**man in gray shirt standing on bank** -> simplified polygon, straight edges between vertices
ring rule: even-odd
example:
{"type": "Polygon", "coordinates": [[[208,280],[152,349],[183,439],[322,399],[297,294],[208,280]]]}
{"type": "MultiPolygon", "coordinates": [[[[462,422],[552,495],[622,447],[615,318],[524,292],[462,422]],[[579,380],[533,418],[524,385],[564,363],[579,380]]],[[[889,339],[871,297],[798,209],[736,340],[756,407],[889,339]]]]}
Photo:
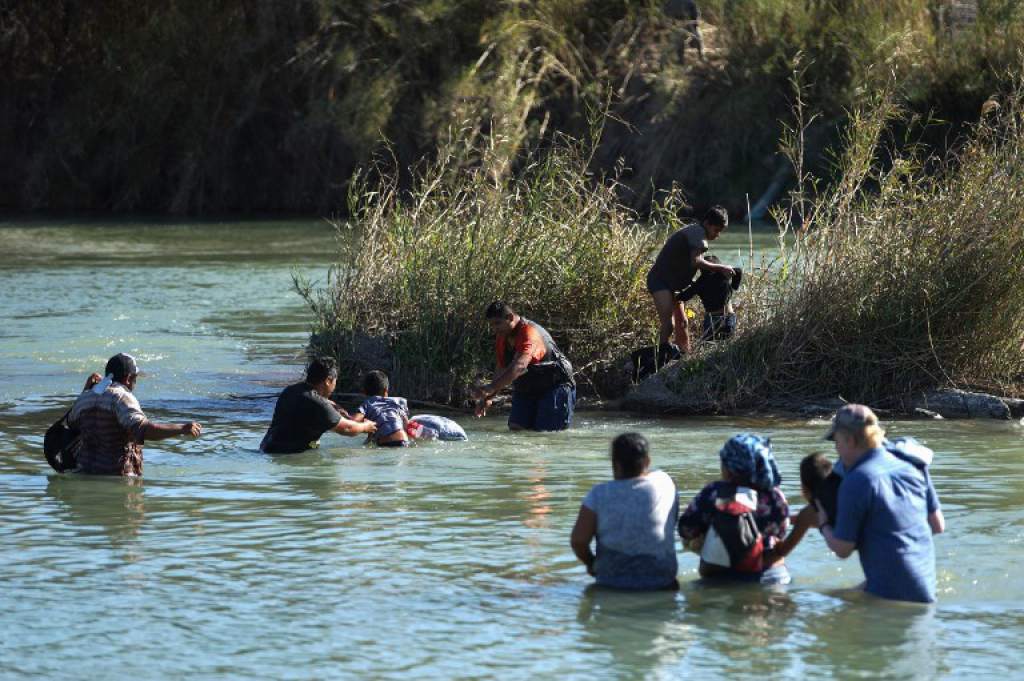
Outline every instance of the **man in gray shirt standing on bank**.
{"type": "Polygon", "coordinates": [[[691,284],[698,269],[721,272],[731,278],[736,274],[734,269],[726,265],[708,261],[704,256],[708,249],[708,242],[716,239],[728,227],[728,213],[723,206],[714,206],[707,211],[701,222],[687,225],[670,236],[659,253],[647,276],[647,288],[652,297],[659,320],[659,356],[664,354],[671,359],[680,352],[690,352],[690,340],[683,303],[676,300],[675,294],[691,284]],[[674,330],[678,347],[671,353],[665,353],[674,330]]]}

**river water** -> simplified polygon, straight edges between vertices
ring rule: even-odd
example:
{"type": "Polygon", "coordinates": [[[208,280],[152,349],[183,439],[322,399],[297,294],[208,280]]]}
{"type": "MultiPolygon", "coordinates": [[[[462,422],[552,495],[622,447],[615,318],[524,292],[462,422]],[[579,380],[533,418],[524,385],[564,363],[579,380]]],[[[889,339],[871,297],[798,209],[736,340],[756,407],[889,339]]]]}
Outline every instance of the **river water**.
{"type": "MultiPolygon", "coordinates": [[[[326,435],[321,450],[275,458],[256,451],[280,387],[300,377],[308,315],[290,287],[292,273],[324,280],[335,238],[324,222],[236,224],[0,224],[0,614],[0,679],[162,678],[562,678],[801,677],[962,678],[975,675],[1017,677],[1024,633],[1024,426],[1005,422],[899,422],[887,424],[893,434],[915,434],[938,451],[933,473],[950,529],[937,539],[939,602],[934,608],[889,604],[843,592],[863,579],[856,558],[840,562],[813,532],[788,560],[795,584],[779,591],[701,586],[693,554],[681,554],[679,593],[633,594],[594,591],[568,547],[568,534],[582,498],[592,484],[611,478],[607,445],[618,432],[636,429],[650,436],[654,464],[672,474],[685,501],[718,472],[716,450],[733,432],[751,430],[772,436],[790,500],[798,506],[797,462],[804,454],[823,449],[824,422],[730,418],[662,419],[600,413],[582,413],[570,433],[510,435],[499,417],[463,419],[470,443],[433,444],[397,451],[364,448],[358,440],[326,435]],[[170,440],[147,445],[143,481],[56,475],[41,457],[42,432],[70,403],[87,375],[119,350],[136,354],[144,373],[136,390],[145,411],[156,420],[199,420],[206,428],[200,440],[170,440]]],[[[746,248],[746,234],[732,234],[716,246],[727,254],[746,248]]],[[[770,237],[758,236],[758,250],[770,248],[770,237]]]]}

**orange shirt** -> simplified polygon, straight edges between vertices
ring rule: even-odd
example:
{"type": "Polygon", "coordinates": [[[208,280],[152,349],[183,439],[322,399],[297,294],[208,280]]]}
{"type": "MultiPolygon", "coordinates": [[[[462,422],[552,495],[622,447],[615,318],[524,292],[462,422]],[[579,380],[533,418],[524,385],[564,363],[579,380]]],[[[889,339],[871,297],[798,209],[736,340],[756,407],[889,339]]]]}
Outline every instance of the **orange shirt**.
{"type": "MultiPolygon", "coordinates": [[[[546,349],[544,341],[541,335],[533,325],[521,320],[515,332],[513,356],[518,356],[526,353],[530,358],[529,364],[535,364],[541,362],[546,355],[546,349]]],[[[506,366],[505,356],[506,352],[506,338],[503,334],[496,337],[496,347],[497,365],[500,370],[506,366]]]]}

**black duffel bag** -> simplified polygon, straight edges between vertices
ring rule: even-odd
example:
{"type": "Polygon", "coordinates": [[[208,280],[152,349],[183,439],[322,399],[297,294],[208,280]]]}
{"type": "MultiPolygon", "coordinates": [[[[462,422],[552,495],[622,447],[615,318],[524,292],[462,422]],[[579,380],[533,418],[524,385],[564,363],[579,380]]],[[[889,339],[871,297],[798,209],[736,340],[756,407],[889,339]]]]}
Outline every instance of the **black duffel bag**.
{"type": "Polygon", "coordinates": [[[46,459],[53,469],[60,472],[76,469],[77,465],[77,455],[81,445],[80,431],[70,426],[68,422],[71,410],[69,410],[45,432],[43,448],[46,459]]]}

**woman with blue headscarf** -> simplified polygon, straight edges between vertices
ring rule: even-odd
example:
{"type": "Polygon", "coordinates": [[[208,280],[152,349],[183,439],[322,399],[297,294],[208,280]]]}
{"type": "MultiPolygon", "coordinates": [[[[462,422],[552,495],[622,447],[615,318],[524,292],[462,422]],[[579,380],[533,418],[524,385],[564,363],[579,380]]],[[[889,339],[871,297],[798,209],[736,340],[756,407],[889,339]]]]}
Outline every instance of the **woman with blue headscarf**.
{"type": "Polygon", "coordinates": [[[701,577],[722,577],[768,584],[786,584],[791,580],[782,558],[773,556],[774,546],[785,537],[789,524],[788,504],[780,488],[781,477],[768,439],[745,433],[730,438],[720,450],[721,479],[705,486],[680,517],[678,529],[685,546],[701,555],[700,571],[701,577]]]}

